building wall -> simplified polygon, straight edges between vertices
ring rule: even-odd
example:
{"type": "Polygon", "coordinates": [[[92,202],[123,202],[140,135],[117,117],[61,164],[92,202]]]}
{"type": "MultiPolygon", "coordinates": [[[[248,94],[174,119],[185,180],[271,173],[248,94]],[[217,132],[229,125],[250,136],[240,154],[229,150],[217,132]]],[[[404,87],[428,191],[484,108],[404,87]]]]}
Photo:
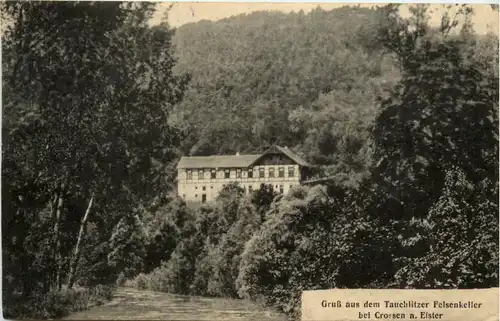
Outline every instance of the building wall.
{"type": "Polygon", "coordinates": [[[262,184],[271,184],[276,192],[282,191],[287,194],[291,186],[299,185],[301,176],[299,165],[263,165],[253,167],[253,178],[248,178],[248,168],[241,168],[241,177],[237,178],[237,168],[230,168],[204,169],[200,174],[199,169],[191,169],[191,179],[188,179],[187,174],[190,169],[179,169],[177,178],[178,182],[178,195],[188,201],[202,202],[204,194],[207,202],[215,200],[223,186],[236,181],[240,187],[244,188],[247,195],[250,191],[259,189],[262,184]],[[284,168],[284,177],[279,177],[279,167],[284,168]],[[289,177],[289,167],[294,168],[294,177],[289,177]],[[264,178],[259,177],[259,173],[260,168],[264,168],[264,178]],[[270,177],[270,168],[274,169],[274,177],[270,177]],[[229,178],[225,178],[225,171],[229,169],[229,178]],[[215,170],[216,178],[211,177],[212,170],[215,170]]]}

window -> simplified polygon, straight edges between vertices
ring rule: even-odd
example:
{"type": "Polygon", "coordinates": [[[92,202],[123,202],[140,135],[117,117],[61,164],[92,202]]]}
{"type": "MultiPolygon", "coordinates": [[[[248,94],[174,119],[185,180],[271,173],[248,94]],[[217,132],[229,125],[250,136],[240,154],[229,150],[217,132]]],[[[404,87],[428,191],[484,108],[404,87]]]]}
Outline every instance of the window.
{"type": "Polygon", "coordinates": [[[248,187],[248,191],[249,195],[251,192],[252,194],[253,188],[250,184],[248,187]]]}
{"type": "Polygon", "coordinates": [[[236,169],[236,178],[241,178],[242,176],[242,170],[240,169],[236,169]]]}
{"type": "Polygon", "coordinates": [[[281,178],[285,177],[284,176],[284,167],[279,167],[278,172],[278,176],[281,178]]]}
{"type": "Polygon", "coordinates": [[[289,166],[291,167],[288,167],[288,177],[295,177],[295,168],[293,166],[289,166]]]}
{"type": "Polygon", "coordinates": [[[204,187],[203,185],[202,190],[205,191],[206,189],[205,185],[204,187]]]}
{"type": "Polygon", "coordinates": [[[198,179],[201,180],[204,178],[204,171],[205,170],[201,169],[199,170],[198,171],[198,179]]]}
{"type": "Polygon", "coordinates": [[[211,179],[216,179],[216,171],[217,170],[213,169],[211,171],[211,179]]]}
{"type": "Polygon", "coordinates": [[[249,168],[248,171],[248,176],[247,177],[249,178],[253,178],[253,168],[249,168]]]}
{"type": "Polygon", "coordinates": [[[274,173],[275,175],[275,170],[272,166],[270,169],[269,167],[269,176],[270,178],[274,178],[275,177],[274,173]]]}
{"type": "Polygon", "coordinates": [[[279,188],[280,193],[283,194],[284,192],[284,186],[282,185],[280,185],[279,188]]]}
{"type": "Polygon", "coordinates": [[[206,195],[207,194],[202,194],[202,203],[205,203],[207,198],[206,195]]]}
{"type": "Polygon", "coordinates": [[[230,177],[230,171],[231,170],[227,169],[224,171],[224,178],[229,179],[230,177]]]}
{"type": "Polygon", "coordinates": [[[192,180],[192,172],[191,170],[187,170],[186,173],[186,179],[188,180],[192,180]]]}
{"type": "Polygon", "coordinates": [[[184,195],[183,193],[182,198],[185,198],[185,194],[184,195]]]}
{"type": "Polygon", "coordinates": [[[195,197],[198,197],[198,194],[195,194],[195,197]]]}
{"type": "Polygon", "coordinates": [[[264,178],[265,176],[265,170],[262,166],[260,169],[259,167],[259,178],[264,178]]]}
{"type": "Polygon", "coordinates": [[[195,189],[197,189],[197,186],[195,186],[195,189]]]}

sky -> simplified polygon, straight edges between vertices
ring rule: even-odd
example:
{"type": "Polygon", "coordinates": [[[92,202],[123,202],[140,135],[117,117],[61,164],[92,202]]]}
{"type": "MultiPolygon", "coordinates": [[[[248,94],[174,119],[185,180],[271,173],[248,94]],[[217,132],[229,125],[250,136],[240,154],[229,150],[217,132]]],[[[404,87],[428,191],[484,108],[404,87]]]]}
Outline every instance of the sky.
{"type": "MultiPolygon", "coordinates": [[[[306,13],[318,6],[325,10],[331,10],[346,5],[346,3],[313,3],[309,2],[299,3],[294,3],[244,2],[227,2],[223,3],[209,2],[176,2],[171,9],[168,16],[168,21],[171,26],[177,27],[187,23],[203,20],[218,20],[236,15],[250,13],[256,11],[267,11],[296,12],[302,10],[306,13]]],[[[491,31],[498,35],[499,27],[499,14],[491,8],[489,4],[473,4],[475,14],[472,20],[477,33],[484,34],[491,31]]],[[[171,3],[167,2],[162,2],[158,4],[158,9],[151,23],[156,24],[160,23],[171,3]]],[[[431,19],[431,23],[438,24],[444,9],[438,4],[431,5],[434,12],[431,19]]],[[[408,5],[404,3],[401,7],[401,12],[403,16],[408,14],[408,5]]],[[[371,7],[377,4],[360,4],[361,7],[371,7]]]]}

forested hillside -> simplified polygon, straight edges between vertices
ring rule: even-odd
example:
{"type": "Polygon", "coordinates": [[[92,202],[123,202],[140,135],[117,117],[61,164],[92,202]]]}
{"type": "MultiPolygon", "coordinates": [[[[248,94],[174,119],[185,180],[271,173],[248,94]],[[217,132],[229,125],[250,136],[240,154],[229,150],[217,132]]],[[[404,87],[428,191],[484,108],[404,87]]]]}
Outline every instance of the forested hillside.
{"type": "Polygon", "coordinates": [[[177,70],[191,74],[192,79],[184,100],[172,114],[172,121],[182,128],[187,137],[182,146],[184,154],[203,155],[261,151],[271,144],[279,144],[295,148],[316,164],[336,165],[340,171],[363,171],[367,160],[367,130],[376,115],[376,99],[385,96],[398,79],[399,73],[390,55],[384,54],[376,36],[379,14],[375,10],[351,7],[345,7],[334,11],[324,11],[319,8],[307,14],[302,13],[259,12],[233,17],[215,22],[204,21],[183,26],[177,29],[173,40],[178,58],[177,70]]]}

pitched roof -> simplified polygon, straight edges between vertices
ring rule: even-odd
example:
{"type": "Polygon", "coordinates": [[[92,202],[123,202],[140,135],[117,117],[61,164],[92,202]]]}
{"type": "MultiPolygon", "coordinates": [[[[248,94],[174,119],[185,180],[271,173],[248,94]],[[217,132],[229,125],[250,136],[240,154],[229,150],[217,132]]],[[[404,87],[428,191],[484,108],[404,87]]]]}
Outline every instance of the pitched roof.
{"type": "Polygon", "coordinates": [[[294,161],[301,166],[310,167],[312,166],[308,163],[308,162],[295,152],[288,148],[289,147],[284,147],[276,146],[276,148],[294,161]]]}
{"type": "Polygon", "coordinates": [[[183,156],[176,167],[180,169],[185,168],[216,168],[218,167],[223,168],[248,167],[256,160],[262,155],[259,154],[257,155],[233,155],[211,156],[183,156]]]}
{"type": "Polygon", "coordinates": [[[296,153],[287,147],[274,146],[262,154],[238,155],[228,155],[206,156],[183,156],[180,160],[177,166],[178,169],[191,168],[227,168],[250,167],[259,159],[266,154],[276,152],[280,152],[284,154],[295,162],[300,166],[311,167],[311,165],[296,153]]]}

